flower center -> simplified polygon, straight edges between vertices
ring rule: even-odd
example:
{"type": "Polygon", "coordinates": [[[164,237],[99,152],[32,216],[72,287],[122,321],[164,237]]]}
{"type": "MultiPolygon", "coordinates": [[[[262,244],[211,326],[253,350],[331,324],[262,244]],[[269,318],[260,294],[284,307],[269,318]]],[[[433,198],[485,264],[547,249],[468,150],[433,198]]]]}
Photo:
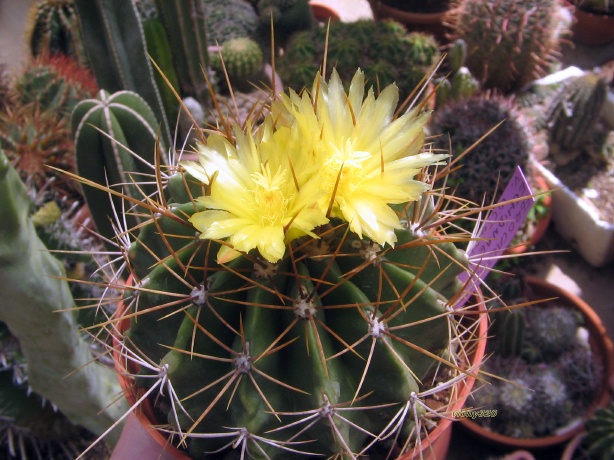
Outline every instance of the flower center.
{"type": "Polygon", "coordinates": [[[252,178],[257,187],[254,191],[254,196],[255,210],[259,216],[263,225],[267,224],[271,225],[282,224],[286,214],[286,209],[291,197],[286,196],[282,188],[285,182],[279,170],[273,177],[267,166],[262,166],[262,173],[253,173],[252,178]]]}

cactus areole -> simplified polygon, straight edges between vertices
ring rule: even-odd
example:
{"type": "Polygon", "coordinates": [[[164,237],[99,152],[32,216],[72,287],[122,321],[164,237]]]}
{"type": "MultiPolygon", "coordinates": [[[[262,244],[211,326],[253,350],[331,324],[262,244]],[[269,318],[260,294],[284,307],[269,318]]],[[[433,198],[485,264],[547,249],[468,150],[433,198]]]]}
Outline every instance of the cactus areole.
{"type": "Polygon", "coordinates": [[[446,161],[446,156],[432,152],[424,142],[423,128],[430,114],[418,106],[397,117],[398,89],[390,85],[376,97],[373,90],[365,90],[363,72],[357,71],[346,94],[335,70],[328,80],[318,75],[310,92],[281,94],[262,125],[212,133],[205,144],[197,146],[200,161],[186,161],[167,186],[169,191],[186,190],[154,205],[151,199],[144,207],[152,213],[149,221],[140,227],[125,257],[134,283],[124,287],[124,303],[113,321],[126,326],[114,344],[119,367],[137,396],[148,395],[158,416],[158,429],[195,459],[231,453],[259,458],[304,458],[312,455],[350,459],[362,454],[399,456],[420,447],[439,420],[448,416],[448,404],[457,401],[456,384],[475,375],[468,358],[484,342],[476,339],[480,315],[464,316],[465,308],[452,308],[463,286],[456,276],[467,269],[466,256],[453,244],[463,236],[449,236],[438,222],[430,170],[446,161]]]}

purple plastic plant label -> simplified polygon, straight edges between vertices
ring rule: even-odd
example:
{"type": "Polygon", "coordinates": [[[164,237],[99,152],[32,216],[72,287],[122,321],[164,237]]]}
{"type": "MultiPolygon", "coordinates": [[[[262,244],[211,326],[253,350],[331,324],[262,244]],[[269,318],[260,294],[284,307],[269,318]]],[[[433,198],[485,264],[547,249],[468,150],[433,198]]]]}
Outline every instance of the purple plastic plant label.
{"type": "Polygon", "coordinates": [[[485,278],[505,250],[509,246],[517,232],[525,221],[528,213],[535,201],[532,191],[519,165],[500,198],[499,204],[490,211],[487,217],[483,220],[481,225],[473,239],[469,244],[466,252],[469,259],[469,268],[471,273],[463,272],[458,278],[467,285],[461,298],[455,303],[454,308],[461,308],[482,283],[485,278]]]}

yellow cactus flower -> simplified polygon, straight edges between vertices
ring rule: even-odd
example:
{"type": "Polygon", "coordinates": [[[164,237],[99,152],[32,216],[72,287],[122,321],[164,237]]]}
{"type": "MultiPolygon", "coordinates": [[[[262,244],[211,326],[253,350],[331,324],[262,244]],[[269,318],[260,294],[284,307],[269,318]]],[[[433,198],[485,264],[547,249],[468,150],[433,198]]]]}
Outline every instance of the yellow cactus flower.
{"type": "Polygon", "coordinates": [[[334,69],[328,84],[319,74],[316,78],[311,93],[304,92],[301,96],[292,91],[273,106],[273,116],[278,124],[298,132],[295,136],[303,146],[298,158],[292,157],[296,163],[310,163],[300,169],[307,172],[301,177],[304,182],[311,180],[311,175],[316,174],[322,194],[318,204],[327,217],[338,217],[348,222],[351,230],[360,236],[366,236],[380,244],[393,244],[396,240],[394,229],[401,227],[399,218],[389,205],[417,200],[430,186],[413,178],[423,167],[440,163],[447,155],[423,152],[424,128],[431,114],[414,109],[395,119],[394,115],[398,102],[398,88],[394,85],[387,86],[376,98],[372,88],[365,94],[364,74],[359,69],[353,78],[347,95],[337,73],[334,69]]]}
{"type": "Polygon", "coordinates": [[[264,258],[273,263],[281,259],[289,242],[306,235],[316,238],[315,229],[333,216],[347,221],[351,230],[361,237],[365,236],[380,244],[394,245],[396,238],[394,230],[402,227],[399,218],[390,205],[417,200],[430,185],[414,179],[423,167],[438,163],[448,156],[423,151],[424,127],[430,115],[415,109],[395,119],[394,113],[398,102],[398,88],[393,85],[386,87],[376,99],[372,88],[365,97],[364,74],[359,69],[353,78],[347,95],[336,70],[327,83],[320,75],[316,76],[311,94],[290,91],[273,104],[270,115],[254,135],[249,125],[245,131],[235,126],[234,142],[219,133],[211,135],[205,145],[199,147],[200,162],[187,161],[182,164],[187,171],[210,187],[210,194],[196,199],[206,207],[205,211],[194,214],[190,221],[201,232],[201,238],[228,239],[218,255],[219,262],[227,262],[239,254],[256,248],[264,258]]]}
{"type": "Polygon", "coordinates": [[[273,264],[283,257],[288,242],[305,235],[317,237],[312,231],[315,227],[325,224],[328,220],[314,203],[320,193],[313,183],[305,183],[298,189],[287,161],[284,132],[275,133],[265,127],[260,131],[269,133],[256,139],[248,130],[248,135],[235,128],[236,143],[232,143],[220,134],[210,135],[207,145],[199,146],[199,163],[188,161],[183,163],[184,168],[196,178],[210,186],[210,195],[197,198],[207,209],[192,216],[189,220],[201,234],[201,238],[216,239],[227,239],[228,246],[223,246],[218,255],[218,261],[224,264],[244,252],[257,248],[261,256],[273,264]]]}

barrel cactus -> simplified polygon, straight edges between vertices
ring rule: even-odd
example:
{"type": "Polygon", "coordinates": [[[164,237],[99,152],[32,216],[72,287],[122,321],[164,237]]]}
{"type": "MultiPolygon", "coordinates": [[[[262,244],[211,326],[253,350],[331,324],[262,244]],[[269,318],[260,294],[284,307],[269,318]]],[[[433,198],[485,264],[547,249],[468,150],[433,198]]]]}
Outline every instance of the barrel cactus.
{"type": "Polygon", "coordinates": [[[443,134],[434,145],[447,151],[451,146],[453,155],[462,167],[450,175],[448,182],[450,186],[456,187],[458,196],[476,203],[488,202],[497,197],[499,193],[509,181],[517,166],[524,167],[528,160],[532,138],[522,118],[516,109],[513,100],[494,96],[488,97],[480,95],[467,98],[451,101],[434,114],[430,127],[432,133],[443,134]],[[477,144],[468,155],[460,155],[479,141],[484,134],[496,127],[493,132],[477,144]]]}
{"type": "Polygon", "coordinates": [[[198,160],[183,161],[164,189],[140,203],[124,198],[141,209],[127,211],[150,217],[136,228],[127,228],[118,208],[116,227],[131,283],[111,285],[123,291],[123,306],[107,325],[115,331],[117,364],[135,395],[151,395],[163,431],[196,459],[215,453],[272,458],[302,458],[306,455],[353,456],[379,449],[409,453],[457,400],[454,385],[463,381],[474,371],[468,359],[479,342],[475,338],[480,315],[464,316],[465,308],[457,304],[465,286],[457,276],[469,270],[466,254],[454,244],[469,237],[462,234],[448,235],[438,213],[432,182],[432,168],[445,162],[447,155],[431,151],[424,143],[424,127],[431,114],[420,105],[397,117],[398,89],[392,84],[376,95],[372,87],[366,92],[364,72],[357,71],[347,92],[335,70],[328,80],[318,74],[309,91],[279,95],[263,123],[255,129],[250,122],[210,133],[205,144],[197,145],[198,160]],[[438,409],[426,403],[432,396],[444,404],[438,409]]]}
{"type": "Polygon", "coordinates": [[[561,8],[557,0],[508,1],[504,0],[457,0],[455,7],[448,14],[446,21],[453,25],[453,37],[463,39],[467,45],[467,67],[485,88],[492,88],[507,92],[516,90],[546,73],[550,64],[555,61],[560,44],[560,37],[565,31],[561,8]]]}
{"type": "Polygon", "coordinates": [[[322,27],[296,33],[292,35],[284,52],[276,61],[277,69],[283,82],[298,91],[310,85],[314,73],[323,61],[326,49],[326,61],[331,67],[335,67],[345,82],[349,84],[356,67],[364,69],[370,83],[377,87],[382,88],[394,82],[399,86],[402,99],[406,98],[419,83],[426,72],[438,62],[440,57],[439,46],[433,36],[418,32],[408,33],[401,25],[394,21],[375,21],[361,20],[350,23],[337,22],[331,24],[326,28],[322,27]]]}
{"type": "Polygon", "coordinates": [[[250,38],[246,37],[229,39],[222,44],[218,54],[210,56],[212,68],[220,73],[220,80],[225,71],[231,83],[243,87],[247,87],[249,83],[256,84],[258,78],[262,76],[264,63],[264,54],[259,44],[250,38]]]}

